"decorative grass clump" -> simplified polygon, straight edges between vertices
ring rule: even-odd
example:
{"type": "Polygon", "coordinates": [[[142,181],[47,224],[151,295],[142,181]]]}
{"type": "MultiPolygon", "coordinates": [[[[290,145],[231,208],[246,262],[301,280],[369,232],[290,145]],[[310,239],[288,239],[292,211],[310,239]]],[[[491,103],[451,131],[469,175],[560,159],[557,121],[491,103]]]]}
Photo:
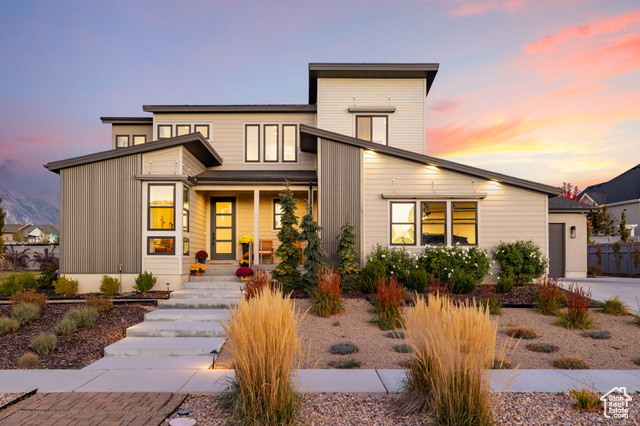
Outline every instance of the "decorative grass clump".
{"type": "Polygon", "coordinates": [[[109,311],[113,309],[113,302],[104,297],[90,297],[84,301],[86,306],[99,312],[100,313],[104,313],[109,311]]]}
{"type": "Polygon", "coordinates": [[[332,346],[330,350],[332,354],[344,355],[356,353],[360,350],[357,346],[350,342],[342,342],[344,343],[339,343],[332,346]]]}
{"type": "Polygon", "coordinates": [[[558,284],[558,278],[549,279],[548,276],[544,276],[538,283],[534,304],[534,309],[540,313],[546,315],[557,315],[558,311],[567,303],[567,297],[565,292],[558,284]]]}
{"type": "Polygon", "coordinates": [[[507,327],[505,330],[508,335],[514,338],[529,340],[530,339],[534,339],[539,337],[537,330],[529,327],[507,327]]]}
{"type": "Polygon", "coordinates": [[[54,330],[58,335],[69,336],[76,332],[78,328],[76,321],[68,316],[66,316],[54,325],[54,330]]]}
{"type": "Polygon", "coordinates": [[[68,279],[65,275],[59,277],[57,281],[54,281],[53,285],[56,293],[64,296],[68,296],[75,295],[78,291],[78,281],[73,279],[68,279]]]}
{"type": "Polygon", "coordinates": [[[586,361],[579,357],[574,357],[569,356],[565,357],[558,358],[553,361],[553,367],[560,369],[588,369],[590,368],[586,361]]]}
{"type": "Polygon", "coordinates": [[[403,306],[405,298],[405,294],[402,287],[395,278],[388,279],[384,278],[379,278],[377,286],[377,301],[376,310],[377,316],[373,321],[383,330],[388,330],[405,326],[404,325],[403,310],[403,306]]]}
{"type": "Polygon", "coordinates": [[[620,296],[616,295],[606,300],[599,305],[599,311],[605,313],[616,316],[627,315],[629,314],[629,310],[627,305],[624,301],[620,299],[620,296]]]}
{"type": "Polygon", "coordinates": [[[47,300],[45,296],[41,294],[36,293],[34,289],[28,289],[30,290],[21,291],[17,293],[11,297],[11,303],[13,304],[28,303],[35,304],[39,306],[42,311],[46,308],[47,300]]]}
{"type": "Polygon", "coordinates": [[[227,347],[234,360],[235,379],[229,382],[229,387],[219,400],[223,408],[233,410],[232,419],[240,424],[251,425],[291,425],[299,423],[300,397],[291,384],[291,371],[294,366],[294,359],[301,360],[301,344],[297,334],[302,317],[294,308],[289,295],[286,296],[279,290],[265,288],[251,299],[241,299],[236,307],[231,308],[228,323],[222,324],[228,336],[227,347]]]}
{"type": "Polygon", "coordinates": [[[399,411],[403,414],[430,413],[436,424],[463,424],[486,425],[494,422],[490,397],[490,379],[488,368],[494,365],[494,358],[504,359],[504,353],[509,341],[503,345],[495,356],[497,325],[490,317],[489,313],[481,306],[465,302],[453,303],[450,298],[436,294],[429,296],[429,304],[421,295],[417,298],[415,306],[407,309],[406,318],[407,336],[414,348],[412,360],[407,367],[407,377],[404,383],[404,392],[399,401],[399,411]]]}
{"type": "Polygon", "coordinates": [[[488,310],[491,315],[496,315],[498,316],[502,314],[502,304],[497,298],[495,294],[495,290],[493,286],[489,285],[485,285],[482,289],[483,291],[482,300],[480,303],[482,307],[486,310],[488,310]]]}
{"type": "Polygon", "coordinates": [[[0,317],[0,336],[2,336],[13,333],[18,330],[19,326],[20,326],[19,322],[15,319],[6,317],[0,317]]]}
{"type": "Polygon", "coordinates": [[[143,273],[139,274],[135,281],[135,285],[132,287],[139,292],[144,294],[150,290],[154,287],[157,281],[157,277],[153,276],[153,274],[146,271],[143,273]]]}
{"type": "Polygon", "coordinates": [[[273,285],[272,278],[270,273],[260,268],[255,268],[253,277],[250,283],[247,283],[243,294],[245,299],[251,299],[256,297],[266,288],[273,289],[273,285]]]}
{"type": "Polygon", "coordinates": [[[332,268],[320,272],[318,279],[318,285],[313,291],[311,297],[311,312],[318,316],[325,318],[344,311],[343,301],[341,295],[341,278],[339,272],[332,268]]]}
{"type": "Polygon", "coordinates": [[[500,358],[496,357],[493,364],[492,369],[512,369],[513,367],[510,361],[504,357],[500,357],[500,358]]]}
{"type": "Polygon", "coordinates": [[[405,339],[405,333],[402,331],[398,330],[394,330],[385,334],[386,337],[390,338],[401,339],[405,339]]]}
{"type": "Polygon", "coordinates": [[[611,336],[609,332],[604,330],[600,330],[596,331],[586,331],[582,333],[582,336],[587,337],[594,339],[609,339],[611,336]]]}
{"type": "Polygon", "coordinates": [[[31,352],[27,352],[21,356],[18,361],[18,367],[22,369],[28,369],[37,366],[39,358],[38,355],[35,354],[31,352]]]}
{"type": "Polygon", "coordinates": [[[120,283],[119,279],[105,275],[103,275],[101,279],[101,284],[99,288],[100,292],[104,294],[107,297],[112,297],[116,295],[120,292],[120,283]]]}
{"type": "Polygon", "coordinates": [[[554,322],[554,324],[571,329],[589,329],[594,327],[594,324],[590,316],[589,309],[591,298],[591,292],[583,289],[573,282],[569,287],[569,292],[567,296],[567,311],[559,314],[560,318],[558,321],[554,322]]]}
{"type": "Polygon", "coordinates": [[[39,318],[40,314],[40,307],[35,304],[31,304],[19,303],[21,304],[14,305],[12,309],[12,317],[17,320],[21,327],[32,322],[39,318]]]}
{"type": "Polygon", "coordinates": [[[526,346],[527,349],[535,352],[546,353],[551,353],[555,352],[559,350],[559,347],[551,344],[545,343],[531,343],[526,346]]]}
{"type": "Polygon", "coordinates": [[[54,333],[50,333],[42,332],[31,341],[31,346],[38,354],[42,356],[46,356],[53,352],[57,345],[57,339],[54,333]]]}
{"type": "Polygon", "coordinates": [[[588,411],[592,412],[601,410],[603,403],[600,399],[599,395],[591,390],[585,387],[577,389],[569,389],[569,394],[571,398],[575,401],[577,408],[584,411],[588,411]]]}
{"type": "Polygon", "coordinates": [[[394,345],[392,349],[396,352],[401,353],[411,353],[412,351],[412,347],[408,344],[400,344],[398,345],[394,345]]]}
{"type": "Polygon", "coordinates": [[[86,306],[82,306],[68,311],[64,318],[69,318],[70,320],[75,322],[78,328],[91,328],[95,327],[98,318],[100,314],[97,310],[86,306]]]}
{"type": "Polygon", "coordinates": [[[361,362],[356,360],[357,359],[350,358],[350,359],[339,361],[329,361],[328,365],[335,368],[344,369],[353,369],[361,367],[361,362]]]}

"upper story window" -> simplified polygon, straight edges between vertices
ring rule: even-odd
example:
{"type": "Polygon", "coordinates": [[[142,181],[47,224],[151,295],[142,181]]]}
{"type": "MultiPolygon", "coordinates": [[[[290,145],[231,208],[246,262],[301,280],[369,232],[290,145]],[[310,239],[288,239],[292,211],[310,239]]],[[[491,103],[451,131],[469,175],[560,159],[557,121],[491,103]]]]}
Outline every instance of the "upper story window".
{"type": "Polygon", "coordinates": [[[138,145],[146,143],[147,137],[146,135],[134,135],[133,138],[133,145],[138,145]]]}
{"type": "Polygon", "coordinates": [[[191,125],[187,125],[189,124],[185,125],[176,125],[176,136],[180,136],[189,134],[190,132],[191,134],[191,125]]]}
{"type": "Polygon", "coordinates": [[[148,230],[175,230],[175,185],[171,184],[149,184],[149,201],[148,230]]]}
{"type": "Polygon", "coordinates": [[[196,125],[198,124],[194,125],[194,132],[198,132],[202,134],[205,139],[209,139],[209,125],[196,125]]]}
{"type": "Polygon", "coordinates": [[[129,146],[129,136],[127,135],[117,135],[116,138],[116,148],[120,148],[129,146]]]}
{"type": "Polygon", "coordinates": [[[388,116],[377,116],[358,115],[356,118],[356,138],[370,141],[386,145],[388,145],[388,116]]]}
{"type": "Polygon", "coordinates": [[[172,132],[172,125],[158,125],[158,139],[169,138],[173,137],[172,132]]]}
{"type": "Polygon", "coordinates": [[[298,162],[298,151],[297,124],[245,124],[245,162],[298,162]]]}

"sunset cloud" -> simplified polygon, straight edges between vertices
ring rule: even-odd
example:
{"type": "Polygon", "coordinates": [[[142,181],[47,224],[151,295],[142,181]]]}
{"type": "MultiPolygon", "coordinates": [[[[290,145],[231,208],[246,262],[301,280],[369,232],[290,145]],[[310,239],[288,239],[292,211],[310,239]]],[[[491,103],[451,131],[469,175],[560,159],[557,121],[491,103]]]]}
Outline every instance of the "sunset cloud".
{"type": "Polygon", "coordinates": [[[433,105],[428,108],[433,111],[442,112],[454,110],[458,106],[459,102],[455,100],[447,99],[449,100],[440,100],[436,101],[433,105]]]}
{"type": "Polygon", "coordinates": [[[517,12],[523,10],[524,0],[489,0],[479,1],[473,0],[471,1],[464,1],[460,4],[456,5],[450,13],[451,16],[470,16],[489,13],[493,11],[504,12],[517,12]]]}

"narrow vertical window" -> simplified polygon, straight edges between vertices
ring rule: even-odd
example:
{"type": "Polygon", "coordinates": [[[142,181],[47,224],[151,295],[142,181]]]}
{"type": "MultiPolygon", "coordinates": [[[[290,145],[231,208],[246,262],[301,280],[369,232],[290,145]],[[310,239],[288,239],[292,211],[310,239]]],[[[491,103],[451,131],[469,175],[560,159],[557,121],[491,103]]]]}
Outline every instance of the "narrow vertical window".
{"type": "Polygon", "coordinates": [[[189,238],[183,238],[183,255],[189,255],[190,251],[190,249],[189,238]]]}
{"type": "Polygon", "coordinates": [[[172,136],[172,125],[158,125],[158,139],[171,138],[172,136]]]}
{"type": "Polygon", "coordinates": [[[446,233],[446,202],[421,202],[421,231],[422,235],[421,244],[424,245],[447,244],[446,233]]]}
{"type": "Polygon", "coordinates": [[[176,125],[176,136],[180,136],[185,135],[191,133],[191,126],[189,125],[176,125]]]}
{"type": "Polygon", "coordinates": [[[356,138],[371,141],[371,117],[367,116],[356,116],[356,138]]]}
{"type": "Polygon", "coordinates": [[[274,222],[273,220],[274,225],[274,229],[281,229],[282,227],[281,221],[283,213],[282,207],[280,201],[280,199],[274,199],[273,202],[273,212],[274,222]]]}
{"type": "Polygon", "coordinates": [[[453,244],[458,243],[464,245],[477,245],[477,203],[473,202],[452,202],[452,209],[453,217],[452,224],[453,244]]]}
{"type": "Polygon", "coordinates": [[[297,125],[282,125],[283,131],[282,156],[282,162],[297,162],[297,125]]]}
{"type": "Polygon", "coordinates": [[[264,125],[264,162],[278,162],[278,125],[264,125]]]}
{"type": "Polygon", "coordinates": [[[133,145],[138,145],[146,143],[146,139],[147,139],[146,135],[134,135],[133,138],[133,145]]]}
{"type": "Polygon", "coordinates": [[[372,120],[371,141],[374,142],[385,145],[387,145],[387,131],[388,133],[387,116],[373,116],[372,120]]]}
{"type": "Polygon", "coordinates": [[[388,116],[356,116],[356,136],[357,138],[385,145],[388,144],[388,116]]]}
{"type": "Polygon", "coordinates": [[[183,231],[189,232],[189,225],[190,193],[189,188],[185,187],[183,187],[183,219],[182,223],[183,227],[183,231]]]}
{"type": "Polygon", "coordinates": [[[391,245],[415,245],[415,203],[393,202],[391,204],[391,245]]]}
{"type": "Polygon", "coordinates": [[[149,184],[149,205],[148,230],[175,230],[175,189],[174,185],[149,184]]]}
{"type": "Polygon", "coordinates": [[[116,148],[121,148],[129,146],[129,136],[127,135],[117,135],[116,138],[116,148]]]}
{"type": "Polygon", "coordinates": [[[202,134],[202,135],[205,139],[209,139],[209,125],[195,125],[194,128],[194,132],[198,132],[202,134]]]}
{"type": "Polygon", "coordinates": [[[246,125],[245,130],[245,162],[260,162],[259,125],[246,125]]]}

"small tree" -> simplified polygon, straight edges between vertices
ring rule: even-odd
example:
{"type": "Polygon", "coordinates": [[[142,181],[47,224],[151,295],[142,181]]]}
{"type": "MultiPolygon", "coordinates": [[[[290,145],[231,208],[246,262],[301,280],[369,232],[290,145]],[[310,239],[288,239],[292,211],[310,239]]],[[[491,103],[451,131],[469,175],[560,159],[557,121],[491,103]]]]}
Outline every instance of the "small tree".
{"type": "Polygon", "coordinates": [[[591,224],[592,230],[593,235],[598,236],[609,235],[613,236],[617,235],[615,223],[615,219],[612,215],[608,213],[607,206],[602,206],[596,211],[589,213],[587,217],[590,224],[591,224]]]}
{"type": "Polygon", "coordinates": [[[628,229],[626,227],[626,213],[623,211],[621,214],[621,220],[620,218],[619,228],[620,240],[623,242],[627,242],[629,238],[630,234],[628,229]]]}
{"type": "Polygon", "coordinates": [[[564,182],[563,185],[563,193],[559,196],[561,197],[569,199],[576,200],[579,193],[580,192],[577,186],[574,186],[570,183],[564,182]]]}
{"type": "Polygon", "coordinates": [[[41,233],[40,238],[40,243],[43,244],[50,244],[51,242],[51,235],[46,233],[41,233]]]}
{"type": "Polygon", "coordinates": [[[24,242],[24,235],[22,231],[18,230],[12,234],[12,238],[14,242],[20,243],[24,242]]]}
{"type": "Polygon", "coordinates": [[[298,219],[295,213],[297,201],[294,197],[288,181],[286,181],[285,187],[280,194],[280,203],[282,210],[281,225],[281,229],[277,235],[280,245],[274,254],[281,259],[281,262],[272,272],[273,277],[277,279],[284,291],[291,291],[298,287],[300,280],[300,273],[297,269],[300,259],[300,255],[299,248],[293,244],[300,239],[300,234],[295,228],[298,219]]]}
{"type": "Polygon", "coordinates": [[[313,218],[310,204],[307,207],[307,214],[302,218],[300,238],[301,241],[307,241],[307,246],[303,252],[305,259],[304,268],[307,271],[302,278],[304,287],[307,292],[317,285],[319,269],[325,264],[326,257],[326,253],[321,245],[321,240],[318,234],[322,229],[313,218]]]}
{"type": "Polygon", "coordinates": [[[343,288],[350,290],[356,290],[359,285],[360,266],[355,260],[360,256],[356,249],[357,239],[355,226],[350,224],[349,218],[346,218],[344,225],[339,229],[337,254],[340,259],[339,270],[342,278],[343,288]]]}

